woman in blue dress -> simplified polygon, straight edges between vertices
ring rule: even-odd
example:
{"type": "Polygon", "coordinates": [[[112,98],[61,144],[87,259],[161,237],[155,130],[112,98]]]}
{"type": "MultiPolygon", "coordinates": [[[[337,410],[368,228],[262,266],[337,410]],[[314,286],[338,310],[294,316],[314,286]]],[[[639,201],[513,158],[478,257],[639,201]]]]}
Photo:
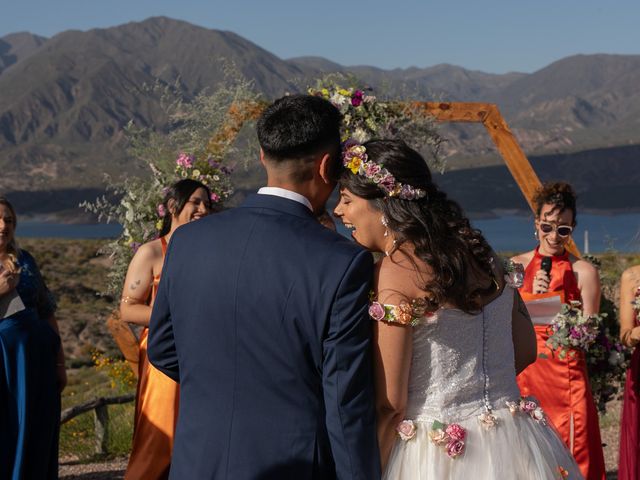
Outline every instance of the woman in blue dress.
{"type": "Polygon", "coordinates": [[[15,240],[16,214],[8,200],[0,197],[0,480],[58,479],[58,441],[60,410],[60,392],[66,384],[64,358],[55,317],[55,303],[43,280],[33,257],[27,252],[18,248],[15,240]]]}

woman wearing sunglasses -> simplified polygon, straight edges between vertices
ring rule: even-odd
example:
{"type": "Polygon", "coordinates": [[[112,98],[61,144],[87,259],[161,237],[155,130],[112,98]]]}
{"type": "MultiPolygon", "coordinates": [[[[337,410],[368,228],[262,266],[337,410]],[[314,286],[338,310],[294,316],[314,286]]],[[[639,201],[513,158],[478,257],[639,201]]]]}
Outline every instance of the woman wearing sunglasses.
{"type": "Polygon", "coordinates": [[[590,389],[584,356],[581,352],[561,358],[546,346],[548,323],[562,303],[579,302],[585,314],[598,313],[600,301],[600,284],[597,270],[588,262],[570,255],[565,247],[570,238],[576,223],[576,196],[571,186],[565,182],[545,183],[538,191],[534,199],[535,211],[534,234],[539,243],[534,250],[515,256],[513,260],[524,265],[525,269],[524,283],[520,290],[521,295],[528,305],[536,331],[539,358],[517,377],[522,396],[533,396],[537,398],[576,460],[586,480],[600,480],[605,478],[605,467],[597,412],[590,389]]]}

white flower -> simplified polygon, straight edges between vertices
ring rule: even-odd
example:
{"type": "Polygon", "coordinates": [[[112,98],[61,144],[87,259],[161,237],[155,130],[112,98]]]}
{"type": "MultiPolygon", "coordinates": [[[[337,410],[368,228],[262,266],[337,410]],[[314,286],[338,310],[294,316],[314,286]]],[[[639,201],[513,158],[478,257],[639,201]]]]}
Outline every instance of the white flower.
{"type": "Polygon", "coordinates": [[[498,418],[490,412],[486,412],[478,415],[478,420],[485,430],[488,430],[495,427],[498,422],[498,418]]]}
{"type": "Polygon", "coordinates": [[[545,415],[543,411],[540,407],[538,407],[532,412],[531,413],[531,417],[535,420],[540,423],[545,424],[545,415]]]}
{"type": "Polygon", "coordinates": [[[360,143],[364,143],[368,140],[368,136],[365,130],[359,127],[357,128],[356,128],[352,136],[353,139],[360,143]]]}
{"type": "Polygon", "coordinates": [[[338,107],[342,106],[346,101],[346,97],[343,96],[336,92],[329,99],[331,103],[338,107]]]}

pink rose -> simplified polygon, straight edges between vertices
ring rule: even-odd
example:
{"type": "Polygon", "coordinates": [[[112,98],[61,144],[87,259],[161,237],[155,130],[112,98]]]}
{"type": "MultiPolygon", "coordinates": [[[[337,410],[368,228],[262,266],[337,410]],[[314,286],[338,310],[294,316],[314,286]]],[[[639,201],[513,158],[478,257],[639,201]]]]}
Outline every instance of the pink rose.
{"type": "Polygon", "coordinates": [[[220,201],[220,196],[215,193],[211,193],[211,195],[210,197],[212,202],[216,203],[220,201]]]}
{"type": "Polygon", "coordinates": [[[529,414],[534,411],[538,408],[537,404],[535,402],[528,400],[522,400],[521,403],[521,407],[522,411],[529,414]]]}
{"type": "Polygon", "coordinates": [[[163,204],[159,204],[157,207],[157,212],[159,216],[159,217],[163,218],[166,214],[166,210],[163,204]]]}
{"type": "Polygon", "coordinates": [[[383,320],[385,316],[385,310],[383,306],[378,302],[372,302],[370,305],[369,310],[368,312],[370,317],[374,320],[379,321],[383,320]]]}
{"type": "Polygon", "coordinates": [[[445,432],[451,439],[456,440],[462,441],[465,439],[466,433],[465,429],[460,426],[461,425],[455,424],[450,424],[446,427],[445,432]]]}
{"type": "Polygon", "coordinates": [[[433,429],[429,431],[428,435],[431,441],[436,445],[441,446],[446,445],[448,441],[448,437],[446,433],[441,429],[433,429]]]}
{"type": "Polygon", "coordinates": [[[367,177],[372,177],[378,173],[380,172],[380,166],[372,162],[368,162],[364,164],[365,166],[365,172],[367,177]]]}
{"type": "Polygon", "coordinates": [[[359,106],[362,104],[363,100],[363,92],[359,90],[356,90],[351,99],[351,104],[355,107],[359,106]]]}
{"type": "Polygon", "coordinates": [[[412,420],[404,420],[400,422],[396,428],[396,430],[403,441],[407,441],[413,438],[416,434],[416,426],[412,420]]]}
{"type": "Polygon", "coordinates": [[[451,440],[446,446],[447,455],[452,458],[455,458],[460,455],[464,452],[465,445],[463,441],[457,440],[451,440]]]}

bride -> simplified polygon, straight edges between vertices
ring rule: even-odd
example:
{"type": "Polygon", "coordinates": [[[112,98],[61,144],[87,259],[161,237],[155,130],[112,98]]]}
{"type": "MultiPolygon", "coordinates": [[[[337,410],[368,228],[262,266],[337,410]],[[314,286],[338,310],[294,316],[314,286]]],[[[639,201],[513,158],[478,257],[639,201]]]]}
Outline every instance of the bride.
{"type": "Polygon", "coordinates": [[[536,358],[535,334],[522,299],[506,278],[503,266],[478,230],[471,228],[460,207],[435,186],[423,157],[399,140],[374,140],[363,144],[345,144],[343,163],[346,168],[340,183],[340,201],[334,213],[352,232],[353,238],[366,249],[386,253],[377,264],[369,315],[374,319],[375,371],[377,390],[378,434],[385,479],[543,479],[582,478],[575,463],[534,399],[521,399],[515,376],[536,358]]]}

